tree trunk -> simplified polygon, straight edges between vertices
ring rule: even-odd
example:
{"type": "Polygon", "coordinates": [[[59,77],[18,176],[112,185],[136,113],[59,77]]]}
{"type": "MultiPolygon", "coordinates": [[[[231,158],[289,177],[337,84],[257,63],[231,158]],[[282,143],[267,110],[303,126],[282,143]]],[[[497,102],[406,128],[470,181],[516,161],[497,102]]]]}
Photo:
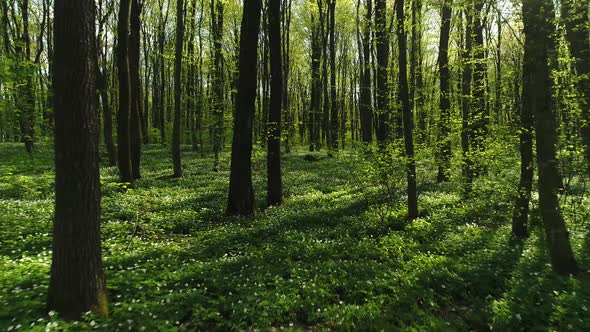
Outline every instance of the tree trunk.
{"type": "Polygon", "coordinates": [[[366,0],[366,5],[365,28],[362,42],[363,46],[362,55],[363,53],[363,60],[361,73],[360,100],[359,99],[360,107],[361,133],[363,143],[372,143],[373,131],[373,112],[372,108],[371,69],[371,34],[372,0],[366,0]]]}
{"type": "Polygon", "coordinates": [[[319,150],[320,146],[319,137],[320,102],[321,94],[320,88],[321,84],[320,71],[321,51],[321,47],[319,31],[319,22],[316,21],[314,13],[311,14],[312,34],[311,46],[312,48],[312,62],[311,67],[312,71],[311,84],[311,97],[309,123],[310,151],[319,150]]]}
{"type": "Polygon", "coordinates": [[[257,55],[260,26],[261,6],[261,0],[253,0],[244,2],[243,17],[241,25],[238,94],[238,101],[234,119],[234,134],[232,148],[230,183],[227,213],[231,215],[255,215],[255,201],[252,180],[252,164],[251,160],[253,123],[255,109],[258,59],[257,55]]]}
{"type": "Polygon", "coordinates": [[[142,9],[139,0],[131,0],[130,26],[129,49],[129,69],[131,96],[131,109],[129,131],[130,129],[130,139],[131,163],[133,178],[137,179],[141,178],[140,166],[141,160],[142,136],[141,128],[142,108],[141,83],[139,67],[140,67],[140,53],[141,13],[142,9]]]}
{"type": "Polygon", "coordinates": [[[131,105],[130,79],[128,49],[129,41],[129,28],[130,0],[121,0],[118,21],[118,35],[117,58],[119,86],[119,105],[117,134],[118,146],[118,161],[120,181],[124,183],[132,183],[134,179],[132,170],[131,157],[130,121],[131,105]]]}
{"type": "Polygon", "coordinates": [[[223,18],[224,14],[223,3],[219,0],[213,0],[211,6],[214,56],[213,91],[213,134],[214,166],[214,170],[218,172],[219,162],[219,155],[221,151],[223,138],[224,110],[224,81],[222,44],[223,26],[223,18]]]}
{"type": "Polygon", "coordinates": [[[523,15],[524,31],[526,39],[525,48],[528,58],[524,61],[530,66],[524,81],[526,85],[524,89],[530,92],[530,97],[526,101],[533,110],[535,123],[539,177],[538,183],[539,189],[539,202],[552,266],[555,272],[563,275],[576,274],[579,270],[572,251],[566,226],[560,210],[558,195],[561,179],[559,172],[555,146],[556,138],[552,99],[552,82],[551,73],[548,63],[551,58],[555,57],[555,43],[552,36],[555,30],[553,23],[554,15],[553,2],[546,0],[523,0],[523,15]]]}
{"type": "Polygon", "coordinates": [[[268,3],[269,33],[270,61],[271,73],[271,85],[270,108],[268,127],[267,179],[267,206],[281,205],[283,200],[282,189],[281,162],[281,142],[283,87],[283,70],[281,50],[281,31],[280,27],[281,7],[281,0],[272,0],[268,3]]]}
{"type": "Polygon", "coordinates": [[[95,2],[90,0],[79,0],[75,1],[55,0],[54,10],[55,56],[54,60],[55,70],[53,85],[55,113],[55,164],[56,170],[55,193],[55,217],[53,227],[53,250],[50,281],[48,295],[48,309],[57,311],[64,319],[80,319],[83,313],[91,311],[100,316],[108,316],[106,289],[102,266],[100,232],[100,200],[99,149],[99,115],[96,104],[95,75],[96,51],[95,26],[95,2]]]}
{"type": "Polygon", "coordinates": [[[409,99],[407,72],[407,39],[404,22],[405,21],[404,8],[404,0],[397,0],[396,5],[397,31],[399,54],[399,97],[402,105],[403,115],[403,127],[405,147],[405,153],[407,160],[407,176],[408,214],[408,218],[412,220],[418,218],[418,200],[416,180],[416,163],[414,157],[413,126],[413,114],[409,99]]]}
{"type": "Polygon", "coordinates": [[[471,192],[474,177],[473,164],[473,159],[470,146],[471,128],[471,112],[472,98],[471,93],[472,71],[472,67],[471,63],[472,59],[472,11],[469,6],[465,11],[465,23],[464,48],[462,54],[462,99],[461,103],[462,121],[461,142],[463,159],[462,170],[464,182],[464,189],[466,193],[471,192]]]}
{"type": "Polygon", "coordinates": [[[478,165],[474,169],[474,175],[479,175],[484,167],[480,159],[485,148],[484,144],[486,138],[489,119],[486,109],[486,76],[487,70],[486,55],[483,34],[484,27],[481,18],[481,14],[483,10],[484,0],[474,0],[473,25],[473,70],[473,89],[472,87],[473,98],[471,104],[471,128],[470,135],[471,153],[475,164],[478,165]]]}
{"type": "Polygon", "coordinates": [[[339,114],[337,98],[336,81],[336,57],[335,24],[335,14],[336,0],[329,0],[328,5],[328,20],[329,42],[330,64],[330,97],[331,101],[330,116],[330,138],[331,148],[337,151],[339,147],[339,114]]]}
{"type": "Polygon", "coordinates": [[[28,68],[28,64],[31,59],[30,43],[29,24],[29,0],[23,0],[21,3],[21,10],[23,30],[20,42],[23,44],[17,47],[20,51],[20,59],[22,67],[25,73],[25,78],[24,91],[23,95],[17,97],[21,115],[20,121],[21,133],[21,138],[27,152],[30,156],[32,154],[33,150],[35,130],[35,106],[34,97],[33,72],[28,68]],[[24,53],[22,49],[24,45],[24,53]]]}
{"type": "Polygon", "coordinates": [[[448,53],[452,11],[452,0],[444,0],[442,4],[442,22],[439,46],[439,53],[438,60],[440,76],[440,98],[439,102],[440,112],[439,128],[440,136],[438,141],[440,157],[437,181],[441,182],[445,182],[449,180],[451,151],[451,132],[450,127],[451,123],[450,82],[449,57],[448,53]]]}
{"type": "Polygon", "coordinates": [[[375,0],[375,30],[377,66],[377,114],[379,126],[377,132],[377,141],[380,143],[386,143],[389,139],[391,129],[389,122],[390,100],[389,81],[389,41],[387,28],[386,13],[387,9],[385,0],[375,0]]]}
{"type": "Polygon", "coordinates": [[[585,148],[585,155],[588,166],[588,171],[590,175],[590,41],[588,37],[590,30],[590,20],[588,14],[588,1],[578,0],[562,0],[562,11],[561,15],[564,19],[567,32],[567,39],[569,43],[570,52],[571,56],[575,58],[575,68],[577,73],[578,85],[578,89],[580,96],[582,115],[581,135],[585,148]]]}
{"type": "Polygon", "coordinates": [[[181,139],[181,121],[182,117],[181,106],[181,95],[182,91],[181,82],[182,58],[183,52],[184,24],[184,0],[177,0],[176,35],[175,53],[174,72],[174,102],[175,106],[173,130],[172,156],[173,162],[173,177],[178,178],[182,176],[182,170],[180,149],[181,139]]]}

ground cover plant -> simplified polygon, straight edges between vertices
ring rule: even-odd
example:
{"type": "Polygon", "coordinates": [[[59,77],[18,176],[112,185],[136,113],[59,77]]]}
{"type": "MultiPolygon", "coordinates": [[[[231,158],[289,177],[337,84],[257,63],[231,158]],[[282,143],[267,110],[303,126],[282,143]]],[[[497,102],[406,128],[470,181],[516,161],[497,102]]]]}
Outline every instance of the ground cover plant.
{"type": "MultiPolygon", "coordinates": [[[[118,182],[116,169],[105,165],[101,170],[104,267],[110,300],[108,319],[86,314],[81,321],[65,322],[52,312],[47,316],[46,302],[51,254],[51,225],[53,209],[52,146],[41,144],[33,159],[19,152],[20,145],[0,145],[2,163],[0,198],[0,330],[233,330],[266,329],[303,330],[418,330],[441,331],[466,330],[529,330],[584,331],[590,324],[590,279],[585,272],[577,277],[560,277],[551,272],[538,212],[533,212],[531,235],[526,241],[513,238],[510,228],[514,178],[519,174],[512,168],[496,168],[475,184],[473,197],[466,199],[427,174],[427,165],[420,166],[422,216],[411,222],[405,219],[403,194],[393,203],[377,197],[389,197],[386,186],[373,185],[366,162],[371,161],[347,150],[332,158],[319,153],[315,162],[304,160],[308,152],[299,149],[284,157],[286,201],[283,206],[263,210],[264,198],[258,196],[259,214],[255,219],[224,216],[228,177],[227,154],[222,154],[219,173],[211,172],[212,159],[186,149],[184,178],[170,180],[171,166],[165,157],[169,150],[153,145],[145,149],[144,178],[125,191],[118,182]],[[383,204],[390,212],[382,218],[383,204]]],[[[581,204],[576,211],[563,207],[572,236],[572,246],[583,268],[589,267],[588,204],[581,204]]],[[[254,159],[254,186],[260,191],[264,186],[263,153],[254,159]]]]}

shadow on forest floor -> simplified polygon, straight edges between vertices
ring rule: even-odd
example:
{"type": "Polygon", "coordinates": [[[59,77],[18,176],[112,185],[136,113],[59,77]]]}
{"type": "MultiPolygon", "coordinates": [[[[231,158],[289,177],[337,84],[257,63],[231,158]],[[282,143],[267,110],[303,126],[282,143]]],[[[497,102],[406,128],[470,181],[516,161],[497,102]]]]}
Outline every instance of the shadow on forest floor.
{"type": "MultiPolygon", "coordinates": [[[[284,206],[263,210],[265,178],[261,159],[255,159],[255,186],[259,209],[256,219],[224,216],[228,178],[227,155],[223,155],[220,173],[210,172],[212,160],[189,150],[184,152],[185,177],[177,180],[165,177],[171,173],[167,150],[149,145],[145,154],[143,179],[125,194],[116,185],[116,169],[103,169],[103,246],[111,315],[108,320],[87,316],[84,322],[68,323],[47,317],[44,309],[50,259],[51,181],[37,183],[36,195],[25,194],[25,189],[13,189],[14,195],[0,196],[0,330],[19,324],[41,330],[49,323],[76,330],[91,326],[104,330],[166,330],[180,328],[188,330],[241,330],[273,327],[300,330],[322,329],[351,330],[495,330],[512,331],[542,329],[582,330],[590,325],[590,282],[587,276],[564,278],[551,273],[540,228],[533,225],[531,238],[521,243],[510,235],[509,222],[512,188],[483,182],[472,199],[464,200],[449,187],[426,184],[419,203],[428,214],[412,222],[405,221],[403,195],[398,202],[388,202],[393,212],[383,219],[374,212],[383,201],[367,200],[366,192],[353,185],[353,158],[327,158],[313,164],[304,160],[302,151],[285,156],[285,185],[288,196],[284,206]]],[[[574,248],[583,266],[589,266],[590,242],[586,227],[577,227],[573,238],[574,248]]],[[[0,146],[7,167],[24,164],[23,157],[12,153],[13,146],[0,146]]],[[[37,170],[33,164],[30,173],[51,180],[52,169],[37,170]]],[[[38,157],[39,165],[52,162],[49,148],[38,157]]],[[[7,181],[28,172],[3,175],[7,181]]]]}

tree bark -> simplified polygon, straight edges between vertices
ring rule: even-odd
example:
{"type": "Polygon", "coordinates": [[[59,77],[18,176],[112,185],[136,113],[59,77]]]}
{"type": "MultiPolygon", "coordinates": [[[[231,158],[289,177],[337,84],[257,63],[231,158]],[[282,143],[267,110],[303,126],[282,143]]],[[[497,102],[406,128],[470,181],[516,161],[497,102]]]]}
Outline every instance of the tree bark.
{"type": "Polygon", "coordinates": [[[366,143],[371,143],[373,136],[373,117],[371,79],[371,34],[372,0],[366,0],[366,9],[364,33],[362,42],[363,46],[362,55],[363,53],[363,61],[361,73],[360,100],[360,116],[362,141],[366,143]]]}
{"type": "MultiPolygon", "coordinates": [[[[141,92],[140,65],[140,53],[141,13],[142,9],[139,0],[131,0],[130,26],[129,47],[129,70],[131,98],[131,109],[129,130],[130,130],[130,155],[132,171],[134,179],[141,179],[141,174],[140,170],[141,158],[142,138],[141,121],[143,109],[141,92]]],[[[147,133],[142,134],[147,135],[147,133]]]]}
{"type": "Polygon", "coordinates": [[[389,79],[389,42],[386,15],[386,0],[375,0],[375,33],[377,65],[377,115],[378,119],[377,140],[380,143],[386,143],[390,138],[390,133],[391,129],[389,121],[390,102],[389,79]]]}
{"type": "Polygon", "coordinates": [[[530,57],[524,60],[530,66],[525,78],[525,90],[530,92],[530,96],[527,100],[533,110],[536,134],[537,152],[537,159],[539,174],[538,184],[539,188],[539,202],[552,266],[555,272],[562,275],[575,274],[579,271],[570,243],[567,228],[560,210],[558,195],[561,181],[556,156],[556,145],[555,121],[553,111],[551,71],[548,62],[555,59],[555,42],[552,38],[555,28],[552,22],[554,15],[553,2],[549,0],[523,0],[522,11],[523,15],[524,31],[526,39],[525,46],[526,54],[530,57]]]}
{"type": "Polygon", "coordinates": [[[414,157],[413,126],[413,114],[409,99],[407,72],[407,37],[405,27],[404,0],[397,0],[396,5],[397,31],[399,54],[399,97],[402,105],[403,117],[403,126],[405,149],[405,155],[407,159],[407,178],[408,212],[408,218],[412,220],[418,218],[418,199],[416,179],[416,163],[414,157]]]}
{"type": "Polygon", "coordinates": [[[106,289],[102,266],[100,236],[100,200],[99,149],[99,116],[96,103],[95,76],[96,63],[95,14],[95,3],[90,0],[79,0],[75,1],[55,0],[54,9],[55,56],[54,60],[55,70],[53,85],[55,113],[55,165],[56,169],[55,194],[55,217],[53,227],[53,250],[50,281],[48,295],[48,309],[57,311],[64,319],[79,319],[84,312],[92,311],[101,316],[108,316],[106,289]]]}
{"type": "Polygon", "coordinates": [[[273,206],[282,204],[283,199],[282,190],[281,160],[281,142],[283,87],[283,67],[282,63],[280,18],[281,16],[281,0],[273,0],[268,2],[269,34],[270,59],[271,75],[271,83],[270,110],[268,128],[267,178],[267,206],[273,206]]]}
{"type": "Polygon", "coordinates": [[[223,3],[219,0],[213,0],[211,3],[212,25],[212,31],[214,54],[213,87],[213,106],[213,134],[214,166],[214,170],[217,171],[219,166],[219,155],[221,151],[223,138],[224,112],[224,83],[223,60],[222,40],[223,32],[223,26],[224,10],[223,3]]]}
{"type": "Polygon", "coordinates": [[[312,29],[311,44],[312,50],[311,54],[312,58],[311,69],[312,71],[311,76],[311,97],[309,123],[310,151],[320,150],[320,136],[319,132],[321,93],[320,87],[321,87],[320,65],[321,59],[321,55],[320,30],[319,25],[313,12],[312,11],[311,18],[312,29]]]}
{"type": "Polygon", "coordinates": [[[465,18],[465,23],[464,48],[462,54],[462,93],[461,102],[462,122],[461,141],[463,162],[462,165],[462,170],[464,182],[464,189],[466,193],[471,192],[474,177],[473,164],[473,159],[470,144],[472,128],[471,127],[471,119],[472,91],[471,87],[472,79],[472,46],[473,42],[472,33],[472,26],[473,28],[472,17],[473,14],[470,6],[464,10],[465,18]]]}
{"type": "Polygon", "coordinates": [[[230,182],[227,213],[231,215],[238,215],[251,216],[255,214],[255,201],[252,180],[252,164],[251,160],[252,146],[253,121],[255,109],[258,60],[257,56],[258,46],[258,39],[260,30],[261,0],[251,0],[244,3],[240,37],[240,58],[239,62],[238,101],[234,119],[234,134],[232,148],[230,182]]]}
{"type": "Polygon", "coordinates": [[[328,0],[328,19],[329,41],[330,65],[330,100],[331,104],[330,109],[330,138],[331,148],[337,151],[339,147],[339,112],[337,99],[336,78],[336,51],[335,28],[335,16],[336,0],[328,0]]]}
{"type": "Polygon", "coordinates": [[[130,4],[130,0],[121,0],[118,21],[117,38],[118,36],[117,56],[119,87],[119,105],[117,135],[118,147],[118,162],[120,181],[126,183],[132,183],[134,180],[131,161],[130,115],[131,111],[131,102],[130,79],[128,50],[129,42],[129,30],[130,4]]]}
{"type": "Polygon", "coordinates": [[[580,96],[582,115],[581,134],[585,149],[585,155],[588,166],[588,172],[590,175],[590,41],[588,37],[590,30],[590,20],[588,14],[588,1],[578,0],[562,0],[562,11],[561,15],[564,19],[567,32],[566,36],[569,44],[570,52],[571,56],[575,58],[575,66],[578,82],[577,86],[580,96]]]}
{"type": "Polygon", "coordinates": [[[444,0],[442,4],[442,21],[439,45],[439,53],[438,60],[440,76],[440,97],[439,101],[440,113],[439,130],[440,134],[438,142],[439,146],[440,161],[437,180],[440,182],[445,182],[449,180],[451,151],[450,123],[451,119],[450,86],[450,82],[449,57],[448,53],[452,11],[452,0],[444,0]]]}
{"type": "Polygon", "coordinates": [[[174,99],[175,109],[174,113],[173,134],[172,154],[173,164],[173,177],[178,178],[182,176],[182,170],[180,149],[181,139],[181,122],[182,118],[181,105],[182,90],[181,83],[182,57],[183,53],[184,23],[184,0],[177,0],[176,35],[175,53],[174,72],[174,99]]]}

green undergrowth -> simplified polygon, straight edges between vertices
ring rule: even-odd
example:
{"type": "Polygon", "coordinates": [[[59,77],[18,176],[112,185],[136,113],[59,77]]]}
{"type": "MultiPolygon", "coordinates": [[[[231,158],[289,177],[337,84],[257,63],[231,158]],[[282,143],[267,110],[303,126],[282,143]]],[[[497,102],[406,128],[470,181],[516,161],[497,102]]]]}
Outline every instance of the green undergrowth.
{"type": "MultiPolygon", "coordinates": [[[[168,148],[148,146],[144,152],[143,178],[125,192],[117,181],[117,169],[104,166],[101,171],[103,186],[102,212],[103,252],[108,288],[110,318],[104,319],[87,314],[81,322],[65,322],[45,310],[51,254],[51,221],[53,209],[53,164],[51,146],[41,145],[31,159],[24,154],[20,145],[0,145],[0,330],[55,330],[152,331],[197,330],[210,331],[283,329],[287,330],[486,331],[584,331],[590,326],[590,279],[585,272],[577,277],[559,277],[551,273],[537,212],[533,211],[531,237],[525,241],[515,240],[510,233],[511,204],[519,171],[513,155],[499,156],[500,164],[491,166],[486,177],[479,179],[470,198],[462,197],[455,182],[442,185],[434,184],[435,172],[430,163],[419,163],[421,219],[406,221],[403,185],[393,175],[393,188],[372,181],[365,164],[355,153],[347,151],[328,157],[325,153],[317,154],[318,161],[306,161],[304,148],[284,156],[285,205],[264,209],[265,167],[264,154],[258,151],[254,162],[254,182],[259,210],[255,220],[224,216],[229,174],[229,154],[222,155],[220,172],[212,172],[213,160],[187,148],[183,153],[185,177],[173,180],[168,148]]],[[[584,270],[590,268],[589,204],[583,190],[573,191],[578,195],[564,201],[564,212],[570,228],[574,250],[584,270]]]]}

